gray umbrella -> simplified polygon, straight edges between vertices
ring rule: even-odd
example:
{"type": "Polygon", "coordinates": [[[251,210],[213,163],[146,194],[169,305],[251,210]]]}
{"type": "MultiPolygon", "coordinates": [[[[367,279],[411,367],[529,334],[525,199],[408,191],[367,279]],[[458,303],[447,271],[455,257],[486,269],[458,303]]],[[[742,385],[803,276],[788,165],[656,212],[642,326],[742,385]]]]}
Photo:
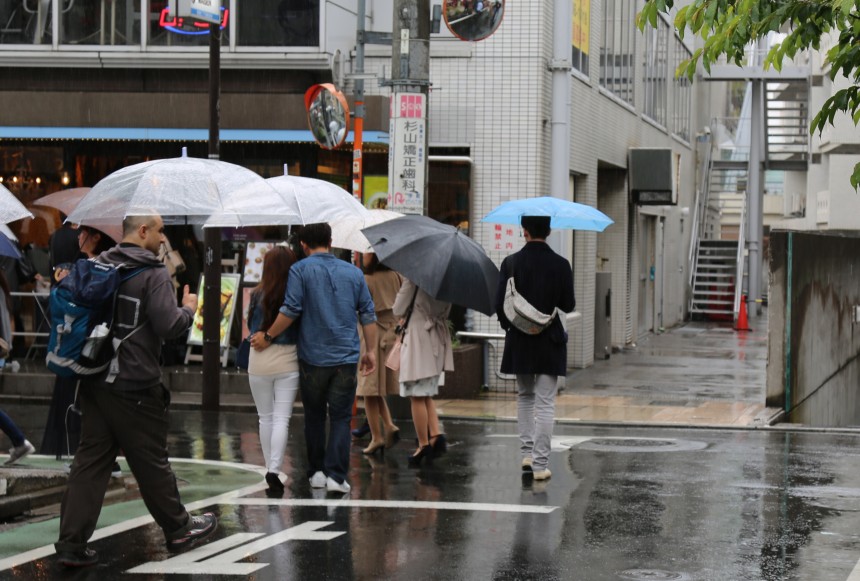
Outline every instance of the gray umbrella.
{"type": "Polygon", "coordinates": [[[434,298],[473,309],[489,315],[494,313],[494,300],[499,274],[498,269],[480,245],[455,228],[423,216],[409,215],[363,229],[362,232],[371,244],[381,263],[402,274],[434,298]]]}

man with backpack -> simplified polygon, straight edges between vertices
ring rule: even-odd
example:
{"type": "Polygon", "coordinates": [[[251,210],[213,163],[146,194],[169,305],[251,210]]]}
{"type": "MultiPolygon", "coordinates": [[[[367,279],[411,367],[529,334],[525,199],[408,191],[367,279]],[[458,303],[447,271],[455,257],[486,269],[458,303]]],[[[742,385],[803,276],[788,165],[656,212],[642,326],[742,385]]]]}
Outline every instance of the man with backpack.
{"type": "Polygon", "coordinates": [[[115,351],[110,367],[101,373],[81,380],[80,405],[82,412],[82,435],[62,501],[59,539],[55,546],[60,564],[69,567],[82,567],[97,564],[98,554],[86,546],[95,529],[110,477],[112,464],[119,449],[123,450],[147,508],[164,533],[169,551],[178,552],[188,550],[210,536],[217,528],[217,518],[211,513],[191,517],[181,502],[175,475],[168,464],[167,444],[169,392],[162,382],[159,358],[162,340],[187,332],[197,307],[197,298],[186,286],[179,308],[169,274],[157,257],[163,237],[163,221],[159,215],[127,217],[123,223],[123,241],[95,258],[97,262],[119,268],[122,282],[116,295],[111,332],[115,351]]]}

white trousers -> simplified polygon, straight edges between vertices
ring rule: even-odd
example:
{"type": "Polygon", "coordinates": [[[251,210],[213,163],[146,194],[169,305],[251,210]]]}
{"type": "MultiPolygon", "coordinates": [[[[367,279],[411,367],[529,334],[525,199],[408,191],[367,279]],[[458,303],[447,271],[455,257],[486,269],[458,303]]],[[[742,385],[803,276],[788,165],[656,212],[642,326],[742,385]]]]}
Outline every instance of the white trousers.
{"type": "Polygon", "coordinates": [[[289,422],[299,386],[299,371],[277,375],[265,376],[249,374],[249,381],[252,394],[257,410],[259,418],[259,436],[266,467],[268,472],[280,473],[287,442],[289,422]]]}
{"type": "Polygon", "coordinates": [[[520,374],[516,376],[518,391],[518,429],[520,436],[522,458],[530,456],[533,458],[533,471],[547,469],[551,448],[551,440],[554,423],[555,400],[558,388],[558,377],[553,375],[520,374]]]}

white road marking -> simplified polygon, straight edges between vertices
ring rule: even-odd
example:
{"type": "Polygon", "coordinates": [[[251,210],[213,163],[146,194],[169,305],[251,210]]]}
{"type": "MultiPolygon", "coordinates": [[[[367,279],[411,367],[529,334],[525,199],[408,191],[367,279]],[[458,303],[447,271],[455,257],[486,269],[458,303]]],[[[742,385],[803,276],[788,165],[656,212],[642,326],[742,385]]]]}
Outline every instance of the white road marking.
{"type": "Polygon", "coordinates": [[[236,546],[264,536],[264,533],[238,533],[226,538],[204,545],[186,553],[158,562],[151,562],[131,569],[126,573],[179,573],[190,572],[183,569],[184,566],[195,566],[201,561],[222,551],[229,550],[236,546]]]}
{"type": "Polygon", "coordinates": [[[392,501],[348,499],[285,499],[251,498],[238,498],[221,503],[226,504],[249,506],[280,506],[303,507],[352,508],[428,509],[441,510],[459,510],[481,512],[548,514],[560,508],[555,506],[477,503],[415,501],[392,501]]]}

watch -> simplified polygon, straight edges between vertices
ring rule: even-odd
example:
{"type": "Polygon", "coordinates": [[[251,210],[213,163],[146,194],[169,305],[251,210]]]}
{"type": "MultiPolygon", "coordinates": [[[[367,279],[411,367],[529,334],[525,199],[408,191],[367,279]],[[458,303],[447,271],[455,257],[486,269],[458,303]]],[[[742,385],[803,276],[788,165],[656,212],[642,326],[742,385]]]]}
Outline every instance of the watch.
{"type": "Polygon", "coordinates": [[[263,338],[267,343],[271,343],[273,342],[273,338],[268,332],[264,332],[263,338]]]}

